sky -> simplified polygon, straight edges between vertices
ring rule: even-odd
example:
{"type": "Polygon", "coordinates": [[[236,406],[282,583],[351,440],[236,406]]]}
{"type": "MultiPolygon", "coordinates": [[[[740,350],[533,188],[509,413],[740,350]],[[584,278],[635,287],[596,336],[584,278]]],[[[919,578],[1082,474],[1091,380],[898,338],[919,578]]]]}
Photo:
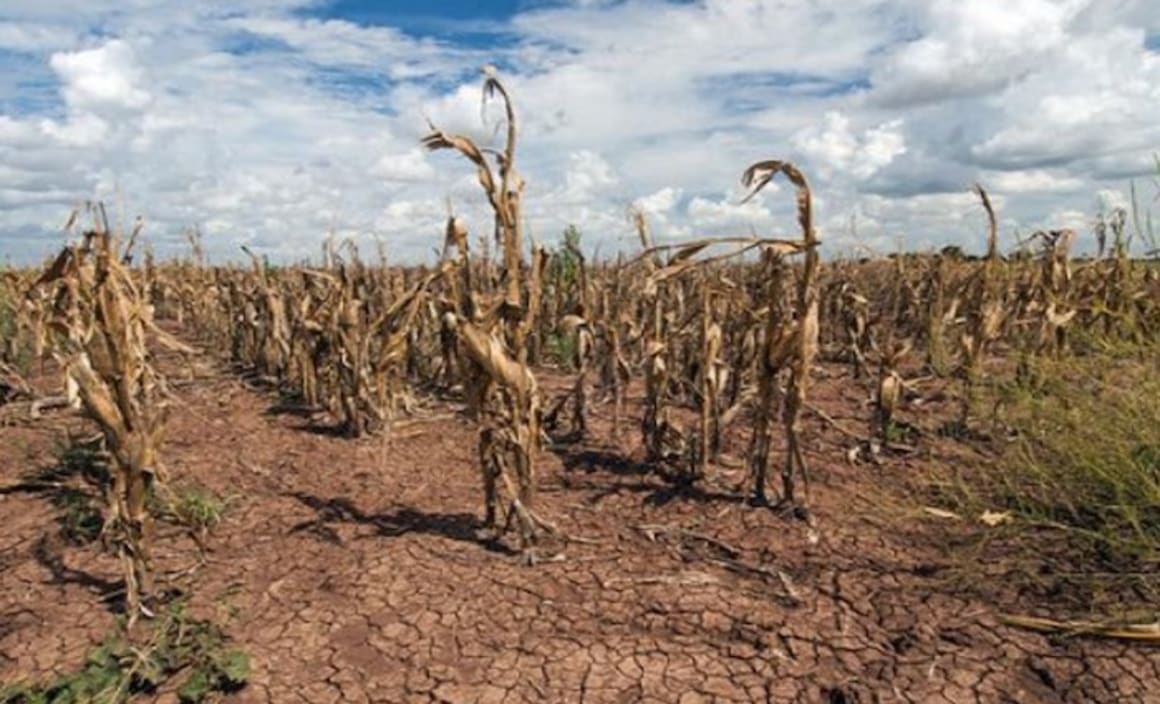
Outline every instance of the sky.
{"type": "Polygon", "coordinates": [[[981,251],[986,219],[970,187],[978,181],[992,194],[1006,246],[1036,229],[1075,228],[1086,243],[1097,215],[1126,204],[1129,183],[1136,180],[1143,205],[1158,208],[1155,155],[1160,149],[1160,3],[1150,0],[505,0],[500,2],[327,0],[5,0],[0,6],[0,262],[39,262],[67,239],[61,228],[78,202],[101,199],[122,223],[142,216],[148,241],[159,257],[187,254],[185,230],[196,227],[215,262],[242,259],[241,244],[280,262],[319,257],[326,236],[352,239],[362,252],[411,263],[434,257],[449,210],[461,215],[475,234],[491,232],[491,217],[471,167],[454,152],[426,153],[419,144],[430,123],[496,147],[503,136],[500,106],[481,102],[481,66],[495,64],[514,97],[521,133],[517,164],[525,180],[525,229],[535,241],[554,246],[569,223],[580,227],[584,249],[604,257],[638,247],[627,212],[643,209],[659,242],[723,235],[783,235],[795,232],[792,193],[782,184],[743,204],[739,175],[750,162],[774,158],[793,160],[812,180],[822,249],[833,255],[933,249],[950,244],[981,251]]]}

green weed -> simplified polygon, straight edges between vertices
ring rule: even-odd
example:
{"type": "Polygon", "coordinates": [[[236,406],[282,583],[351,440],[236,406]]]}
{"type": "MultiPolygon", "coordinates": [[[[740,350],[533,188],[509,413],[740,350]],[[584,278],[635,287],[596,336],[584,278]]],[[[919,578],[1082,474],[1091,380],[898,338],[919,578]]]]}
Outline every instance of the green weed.
{"type": "Polygon", "coordinates": [[[156,513],[165,519],[188,529],[200,548],[204,551],[206,540],[210,531],[222,522],[232,497],[223,497],[202,486],[193,485],[174,488],[168,498],[168,505],[159,507],[156,513]]]}
{"type": "Polygon", "coordinates": [[[175,602],[158,615],[149,632],[130,635],[122,622],[102,643],[90,651],[83,668],[60,676],[47,683],[22,683],[0,686],[0,704],[79,704],[83,703],[122,704],[135,695],[154,693],[164,687],[173,687],[180,702],[191,704],[209,701],[217,694],[234,691],[244,687],[249,675],[249,658],[243,651],[229,648],[227,639],[220,627],[208,621],[190,618],[182,602],[175,602]]]}

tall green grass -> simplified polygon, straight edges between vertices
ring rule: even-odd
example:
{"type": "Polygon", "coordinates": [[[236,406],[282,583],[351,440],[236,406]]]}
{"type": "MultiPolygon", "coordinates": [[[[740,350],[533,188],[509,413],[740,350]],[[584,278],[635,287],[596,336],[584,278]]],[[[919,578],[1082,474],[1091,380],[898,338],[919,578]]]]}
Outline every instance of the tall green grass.
{"type": "Polygon", "coordinates": [[[1054,615],[1082,617],[1129,613],[1160,602],[1160,345],[1143,348],[1115,342],[1092,354],[1055,359],[1032,358],[1029,373],[996,391],[997,427],[1007,430],[995,457],[950,468],[951,479],[940,469],[932,486],[934,502],[972,520],[974,538],[957,545],[965,550],[954,571],[964,585],[1003,601],[1018,595],[1031,598],[1054,615]],[[987,513],[1004,518],[992,526],[973,520],[987,513]]]}
{"type": "Polygon", "coordinates": [[[1036,378],[1041,381],[1032,388],[1016,388],[1007,399],[1009,421],[1018,434],[992,472],[994,498],[1019,516],[1071,532],[1079,540],[1101,545],[1098,552],[1107,558],[1154,561],[1160,553],[1160,361],[1160,349],[1150,346],[1133,354],[1115,353],[1062,360],[1037,360],[1036,378]]]}

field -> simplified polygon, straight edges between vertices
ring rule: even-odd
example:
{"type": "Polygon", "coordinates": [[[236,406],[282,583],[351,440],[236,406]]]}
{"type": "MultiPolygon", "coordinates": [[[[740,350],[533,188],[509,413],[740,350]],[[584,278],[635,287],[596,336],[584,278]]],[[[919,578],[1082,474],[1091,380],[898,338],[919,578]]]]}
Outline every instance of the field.
{"type": "MultiPolygon", "coordinates": [[[[815,471],[812,508],[820,540],[811,545],[805,525],[752,506],[727,488],[738,472],[721,470],[718,482],[680,492],[635,460],[631,446],[581,445],[541,456],[538,506],[571,535],[594,541],[567,545],[560,560],[527,567],[500,545],[479,538],[481,503],[472,427],[448,406],[433,403],[392,439],[346,440],[293,413],[279,413],[278,399],[205,362],[192,384],[180,386],[165,447],[173,474],[233,500],[210,538],[207,562],[181,583],[194,597],[195,608],[223,621],[253,663],[249,685],[227,701],[598,701],[673,700],[871,701],[875,698],[920,701],[1142,701],[1159,676],[1155,649],[1083,637],[1057,639],[1000,625],[995,615],[1004,609],[1054,613],[1054,602],[1002,581],[1012,565],[994,564],[976,585],[954,578],[955,563],[942,546],[962,537],[937,518],[883,508],[886,501],[906,502],[906,486],[928,473],[930,464],[973,460],[951,442],[935,443],[928,456],[891,459],[881,467],[846,462],[847,437],[814,417],[804,423],[815,471]]],[[[54,538],[59,513],[48,495],[5,495],[2,680],[77,669],[87,648],[114,624],[104,596],[119,581],[116,561],[54,538]]],[[[50,427],[6,427],[5,480],[52,462],[52,440],[81,421],[60,419],[50,427]]],[[[818,406],[853,426],[862,391],[842,367],[822,367],[833,376],[818,382],[818,406]]],[[[196,545],[180,532],[158,536],[158,570],[182,571],[197,557],[196,545]]],[[[596,438],[608,427],[601,411],[592,424],[596,438]]]]}
{"type": "Polygon", "coordinates": [[[1074,231],[1037,232],[1019,252],[1002,257],[990,198],[976,188],[990,225],[982,258],[956,251],[822,262],[806,175],[786,161],[758,162],[743,173],[752,194],[779,177],[794,186],[800,238],[715,238],[658,246],[638,213],[639,255],[590,263],[575,229],[552,251],[523,242],[512,108],[496,77],[485,88],[507,104],[510,130],[501,156],[435,129],[424,143],[467,158],[495,212],[494,231],[476,238],[460,218],[449,218],[440,261],[425,267],[366,262],[352,246],[329,247],[321,264],[209,266],[195,233],[185,260],[160,262],[94,205],[69,219],[77,239],[43,268],[3,272],[0,478],[0,702],[143,701],[580,701],[1025,702],[1154,701],[1160,686],[1160,559],[1160,276],[1154,262],[1130,256],[1123,217],[1101,229],[1099,257],[1073,259],[1074,231]]]}

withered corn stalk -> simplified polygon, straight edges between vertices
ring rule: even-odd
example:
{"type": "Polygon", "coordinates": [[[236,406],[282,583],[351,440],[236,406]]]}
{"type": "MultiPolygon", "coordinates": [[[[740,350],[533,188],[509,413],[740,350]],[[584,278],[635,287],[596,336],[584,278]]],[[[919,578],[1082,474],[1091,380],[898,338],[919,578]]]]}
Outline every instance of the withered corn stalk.
{"type": "Polygon", "coordinates": [[[631,379],[631,368],[625,353],[625,338],[631,339],[635,325],[621,307],[623,303],[623,289],[618,288],[614,289],[614,295],[610,298],[606,287],[602,295],[603,311],[608,315],[603,327],[606,343],[605,358],[600,365],[601,371],[601,382],[611,395],[613,402],[613,414],[609,440],[615,446],[620,446],[620,427],[623,416],[626,391],[631,379]]]}
{"type": "Polygon", "coordinates": [[[976,183],[974,190],[980,199],[988,218],[988,252],[985,260],[967,285],[967,329],[961,336],[963,360],[963,394],[960,422],[965,428],[977,404],[977,393],[983,374],[983,365],[991,345],[1000,335],[1005,318],[1004,282],[1000,280],[1002,263],[998,257],[996,216],[989,197],[983,187],[976,183]]]}
{"type": "Polygon", "coordinates": [[[44,307],[30,298],[37,294],[29,291],[35,276],[31,271],[2,270],[0,274],[0,374],[0,403],[7,401],[13,393],[27,394],[26,383],[21,377],[21,372],[29,372],[33,358],[41,356],[43,348],[43,325],[44,307]]]}
{"type": "Polygon", "coordinates": [[[852,374],[855,379],[861,379],[870,374],[867,359],[867,353],[874,345],[870,327],[869,314],[869,300],[858,293],[851,281],[842,281],[832,303],[838,314],[833,317],[839,319],[844,329],[845,340],[849,353],[852,374]]]}
{"type": "Polygon", "coordinates": [[[573,336],[575,340],[575,351],[572,363],[577,371],[570,390],[559,398],[551,409],[546,412],[544,418],[545,425],[549,430],[559,425],[559,417],[570,402],[571,408],[570,431],[566,434],[567,440],[580,441],[586,437],[587,431],[588,378],[594,350],[595,340],[592,328],[585,318],[577,314],[569,314],[562,318],[559,326],[562,333],[573,336]]]}
{"type": "Polygon", "coordinates": [[[891,342],[880,356],[878,389],[875,398],[876,431],[883,444],[890,442],[890,431],[893,426],[896,412],[902,397],[904,382],[899,370],[902,362],[910,350],[910,342],[891,342]]]}
{"type": "Polygon", "coordinates": [[[479,182],[494,213],[496,242],[503,248],[503,266],[499,296],[490,296],[471,275],[464,227],[449,222],[448,232],[464,231],[462,238],[452,235],[460,252],[458,275],[448,274],[448,286],[457,294],[455,318],[461,361],[460,369],[470,411],[480,422],[479,456],[485,495],[485,526],[496,529],[501,508],[505,513],[501,534],[514,522],[519,532],[521,547],[527,552],[543,533],[555,534],[555,527],[534,513],[534,461],[541,441],[539,389],[527,361],[527,341],[539,310],[545,255],[537,249],[528,276],[523,273],[521,201],[524,183],[516,168],[517,121],[510,95],[491,67],[487,67],[483,87],[485,98],[499,96],[504,105],[507,127],[503,151],[495,155],[495,166],[469,137],[448,134],[432,126],[432,132],[422,142],[430,150],[453,149],[475,165],[479,182]],[[507,495],[507,507],[499,506],[499,487],[501,483],[507,495]]]}
{"type": "Polygon", "coordinates": [[[158,455],[165,423],[164,382],[150,360],[149,339],[181,352],[191,351],[156,327],[144,289],[122,263],[129,251],[109,228],[102,206],[89,207],[93,222],[78,244],[67,245],[34,285],[52,290],[47,326],[50,350],[76,388],[85,411],[98,423],[111,460],[109,481],[104,488],[106,511],[101,536],[121,559],[130,623],[140,614],[148,614],[154,586],[151,556],[153,521],[148,501],[155,484],[165,479],[158,455]]]}
{"type": "Polygon", "coordinates": [[[701,331],[701,357],[699,361],[697,382],[700,411],[699,426],[695,443],[690,444],[691,454],[688,472],[690,481],[705,478],[710,459],[715,459],[719,450],[721,425],[721,394],[728,379],[728,369],[722,358],[723,332],[720,323],[715,319],[713,305],[713,291],[706,285],[702,292],[701,331]]]}
{"type": "MultiPolygon", "coordinates": [[[[681,463],[675,476],[682,482],[698,480],[718,453],[721,430],[751,402],[755,404],[756,431],[750,447],[750,467],[755,478],[754,491],[757,500],[765,501],[765,483],[772,428],[779,409],[790,435],[797,434],[796,416],[804,402],[805,386],[803,380],[789,380],[792,397],[783,397],[778,376],[782,368],[807,375],[816,347],[818,309],[815,274],[818,260],[808,258],[792,303],[784,301],[782,279],[789,275],[781,259],[817,248],[811,231],[802,241],[771,238],[712,238],[675,246],[657,246],[643,252],[635,261],[648,263],[659,251],[678,248],[665,264],[652,268],[641,289],[647,321],[642,362],[646,381],[641,429],[647,460],[665,466],[676,460],[681,463]],[[697,426],[683,432],[668,417],[675,384],[699,410],[697,426]],[[764,252],[763,270],[743,263],[735,267],[741,286],[715,268],[750,251],[764,252]],[[752,334],[752,315],[721,315],[742,299],[741,310],[760,310],[765,334],[752,334]],[[734,245],[724,253],[698,258],[699,254],[724,245],[734,245]],[[760,309],[742,297],[746,291],[757,293],[754,299],[765,303],[760,309]],[[800,311],[801,325],[791,319],[786,304],[800,311]],[[757,392],[742,388],[747,377],[759,386],[757,392]],[[727,406],[724,402],[732,378],[737,380],[727,406]],[[802,340],[810,341],[803,351],[802,340]]],[[[783,481],[789,490],[787,501],[795,501],[792,484],[795,475],[805,475],[801,448],[791,440],[783,481]]],[[[759,190],[769,179],[761,174],[748,178],[745,182],[759,190]]],[[[798,198],[805,212],[803,222],[809,226],[808,201],[798,198]]]]}
{"type": "Polygon", "coordinates": [[[229,268],[201,269],[182,263],[159,269],[155,295],[159,309],[187,321],[187,331],[211,349],[227,350],[230,359],[244,375],[256,377],[304,404],[304,408],[327,412],[338,420],[338,430],[350,438],[385,430],[398,412],[411,410],[414,387],[437,384],[440,368],[451,364],[438,349],[438,328],[425,318],[438,321],[439,311],[429,297],[430,285],[442,278],[442,269],[367,267],[359,260],[353,246],[345,244],[348,255],[328,246],[330,268],[272,267],[253,254],[250,270],[229,268]]]}
{"type": "Polygon", "coordinates": [[[1040,299],[1042,303],[1042,313],[1040,331],[1040,349],[1054,355],[1061,355],[1067,348],[1067,328],[1078,311],[1071,308],[1070,299],[1073,278],[1070,263],[1070,249],[1075,239],[1075,234],[1071,229],[1038,233],[1034,236],[1042,240],[1042,277],[1040,283],[1040,299]]]}
{"type": "Polygon", "coordinates": [[[765,323],[757,360],[757,374],[758,390],[754,415],[754,425],[749,448],[749,466],[753,484],[752,499],[761,506],[768,503],[766,488],[773,431],[782,396],[779,378],[793,352],[794,331],[783,304],[783,287],[787,272],[782,251],[768,248],[763,254],[766,283],[765,300],[765,323]]]}
{"type": "Polygon", "coordinates": [[[800,416],[806,400],[810,370],[817,351],[819,310],[818,275],[819,262],[818,245],[812,219],[812,197],[807,180],[798,168],[789,162],[772,160],[755,163],[745,171],[742,181],[750,190],[748,198],[752,198],[780,173],[796,187],[797,214],[802,235],[801,241],[784,246],[769,257],[774,264],[767,301],[770,319],[767,326],[762,359],[764,366],[758,416],[754,432],[750,466],[754,481],[753,497],[756,502],[766,502],[765,486],[769,447],[769,428],[777,395],[776,375],[783,367],[789,369],[789,377],[782,404],[782,419],[787,441],[786,457],[782,469],[782,502],[791,505],[796,503],[796,478],[801,476],[807,500],[809,475],[800,437],[800,416]],[[800,250],[805,254],[797,285],[792,329],[777,312],[780,295],[779,255],[800,250]]]}
{"type": "Polygon", "coordinates": [[[645,395],[641,426],[642,440],[648,462],[661,462],[671,453],[666,446],[666,439],[672,436],[666,405],[667,401],[669,374],[669,365],[666,360],[667,348],[665,341],[665,317],[663,313],[664,291],[663,280],[658,282],[658,273],[664,269],[657,269],[650,274],[649,283],[644,292],[647,309],[650,319],[646,323],[645,348],[642,356],[645,379],[645,395]]]}

